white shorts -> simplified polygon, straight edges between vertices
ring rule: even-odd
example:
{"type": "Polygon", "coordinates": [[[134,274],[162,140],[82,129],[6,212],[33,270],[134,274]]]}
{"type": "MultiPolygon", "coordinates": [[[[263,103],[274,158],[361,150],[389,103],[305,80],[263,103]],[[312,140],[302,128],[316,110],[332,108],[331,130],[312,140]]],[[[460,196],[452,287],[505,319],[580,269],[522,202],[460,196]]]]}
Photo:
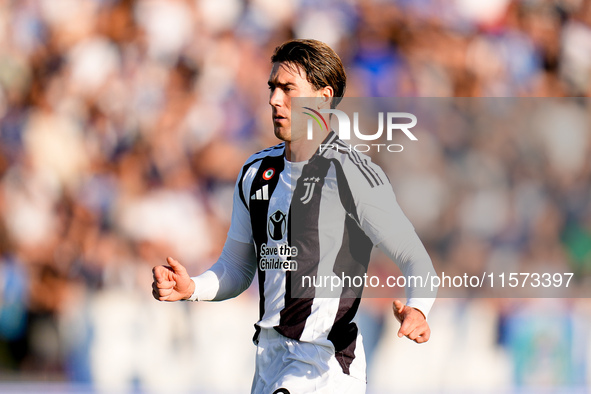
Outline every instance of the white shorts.
{"type": "Polygon", "coordinates": [[[281,335],[273,329],[262,329],[259,335],[259,341],[257,349],[255,373],[251,393],[256,394],[293,394],[316,393],[326,394],[339,393],[362,394],[366,392],[364,351],[361,342],[361,336],[358,337],[354,362],[351,366],[350,375],[344,373],[334,354],[334,348],[330,346],[325,346],[294,340],[281,335]]]}

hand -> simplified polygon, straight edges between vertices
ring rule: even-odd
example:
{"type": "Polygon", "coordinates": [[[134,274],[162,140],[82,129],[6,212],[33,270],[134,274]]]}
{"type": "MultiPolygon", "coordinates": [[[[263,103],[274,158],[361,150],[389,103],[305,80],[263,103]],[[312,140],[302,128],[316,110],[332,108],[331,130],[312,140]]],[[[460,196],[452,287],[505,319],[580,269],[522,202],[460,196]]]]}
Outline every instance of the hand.
{"type": "Polygon", "coordinates": [[[405,336],[417,343],[423,343],[428,341],[430,336],[430,328],[423,313],[416,309],[403,304],[400,300],[395,300],[393,303],[393,307],[394,315],[401,324],[398,334],[398,338],[405,336]]]}
{"type": "Polygon", "coordinates": [[[152,271],[154,280],[152,285],[154,298],[160,301],[176,301],[190,298],[194,291],[195,285],[188,274],[184,266],[169,256],[167,259],[169,266],[155,266],[152,271]]]}

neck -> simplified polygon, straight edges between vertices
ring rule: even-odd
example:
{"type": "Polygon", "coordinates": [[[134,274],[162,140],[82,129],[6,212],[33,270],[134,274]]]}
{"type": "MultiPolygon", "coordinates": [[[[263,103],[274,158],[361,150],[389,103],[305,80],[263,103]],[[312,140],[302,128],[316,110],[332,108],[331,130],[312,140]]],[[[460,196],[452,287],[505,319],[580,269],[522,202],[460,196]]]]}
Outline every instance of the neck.
{"type": "Polygon", "coordinates": [[[323,133],[315,133],[313,140],[308,140],[304,138],[299,139],[294,141],[285,141],[285,152],[287,160],[293,162],[300,162],[309,160],[314,154],[317,150],[322,142],[324,141],[328,134],[328,132],[323,133]]]}

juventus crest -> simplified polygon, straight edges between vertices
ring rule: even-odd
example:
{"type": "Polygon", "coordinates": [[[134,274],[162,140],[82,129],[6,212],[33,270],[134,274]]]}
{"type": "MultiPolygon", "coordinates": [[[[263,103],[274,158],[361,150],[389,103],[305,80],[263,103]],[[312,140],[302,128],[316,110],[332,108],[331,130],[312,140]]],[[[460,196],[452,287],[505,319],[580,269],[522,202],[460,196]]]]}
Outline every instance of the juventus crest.
{"type": "Polygon", "coordinates": [[[305,186],[305,190],[304,194],[300,199],[300,200],[303,204],[307,204],[312,198],[316,184],[320,181],[320,177],[306,177],[303,181],[303,185],[305,186]]]}

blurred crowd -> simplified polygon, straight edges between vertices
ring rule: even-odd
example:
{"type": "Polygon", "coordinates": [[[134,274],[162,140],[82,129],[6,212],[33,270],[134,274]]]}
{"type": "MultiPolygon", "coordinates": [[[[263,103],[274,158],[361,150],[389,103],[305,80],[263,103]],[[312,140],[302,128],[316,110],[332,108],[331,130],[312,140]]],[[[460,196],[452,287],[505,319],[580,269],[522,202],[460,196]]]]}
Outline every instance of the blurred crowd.
{"type": "MultiPolygon", "coordinates": [[[[317,38],[331,45],[342,58],[348,75],[347,97],[587,97],[591,92],[591,0],[348,0],[342,1],[204,0],[9,0],[0,2],[0,380],[40,377],[121,388],[162,384],[179,363],[201,366],[202,375],[185,368],[177,380],[193,387],[207,381],[211,390],[232,389],[227,379],[212,380],[216,373],[205,355],[229,344],[213,347],[203,333],[218,334],[230,324],[250,327],[256,319],[257,293],[252,288],[228,306],[213,305],[233,318],[224,320],[207,306],[185,304],[163,305],[151,299],[151,268],[170,254],[184,263],[192,275],[206,270],[219,255],[229,223],[234,182],[244,159],[257,150],[274,144],[266,86],[273,49],[289,38],[317,38]],[[203,315],[213,328],[206,330],[203,315]]],[[[508,132],[466,135],[451,120],[424,140],[425,161],[408,155],[392,168],[397,195],[439,268],[458,261],[463,270],[510,261],[551,264],[583,276],[591,274],[591,136],[588,103],[584,100],[557,108],[567,125],[542,116],[534,134],[521,138],[508,132]],[[421,203],[413,213],[413,200],[421,203]]],[[[584,384],[591,374],[591,344],[575,350],[573,325],[567,312],[564,322],[568,335],[557,334],[556,348],[562,349],[573,374],[549,376],[543,373],[557,366],[552,362],[535,369],[552,385],[584,384]]],[[[519,314],[504,304],[491,303],[491,350],[520,343],[519,314]]],[[[508,381],[523,385],[538,379],[527,374],[529,364],[513,354],[508,381]]],[[[386,327],[380,301],[368,300],[368,307],[361,317],[372,327],[386,327]]],[[[381,329],[367,335],[370,355],[378,354],[381,329]]],[[[447,309],[461,308],[445,299],[439,308],[447,309]]],[[[253,347],[244,342],[247,366],[253,347]]],[[[591,316],[587,303],[577,303],[576,310],[584,309],[591,316]]],[[[574,308],[570,302],[562,302],[559,310],[574,308]]],[[[250,380],[250,370],[236,374],[250,380]]]]}

